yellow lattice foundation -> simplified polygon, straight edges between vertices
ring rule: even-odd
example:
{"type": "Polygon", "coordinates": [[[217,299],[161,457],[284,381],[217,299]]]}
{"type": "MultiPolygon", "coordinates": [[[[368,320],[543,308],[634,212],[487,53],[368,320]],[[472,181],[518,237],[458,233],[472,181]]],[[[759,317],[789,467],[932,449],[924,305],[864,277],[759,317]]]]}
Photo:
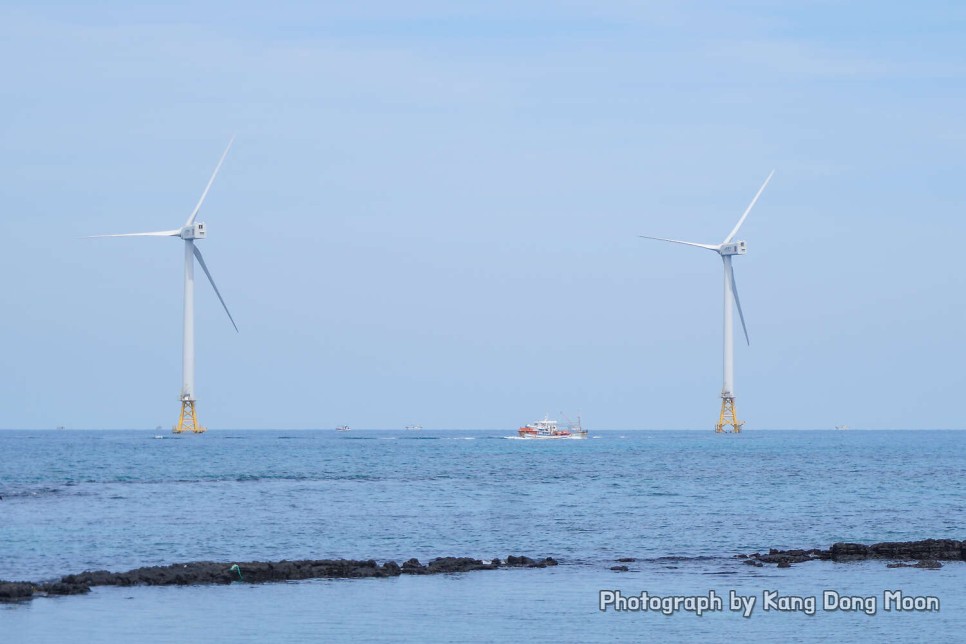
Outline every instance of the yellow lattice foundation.
{"type": "Polygon", "coordinates": [[[190,431],[194,433],[201,433],[205,432],[205,428],[200,425],[197,420],[194,400],[183,399],[178,423],[172,432],[179,434],[185,431],[190,431]]]}
{"type": "Polygon", "coordinates": [[[744,422],[738,420],[733,397],[722,396],[722,404],[719,416],[719,421],[715,428],[716,433],[740,433],[744,422]],[[725,428],[730,426],[732,429],[728,432],[725,428]]]}

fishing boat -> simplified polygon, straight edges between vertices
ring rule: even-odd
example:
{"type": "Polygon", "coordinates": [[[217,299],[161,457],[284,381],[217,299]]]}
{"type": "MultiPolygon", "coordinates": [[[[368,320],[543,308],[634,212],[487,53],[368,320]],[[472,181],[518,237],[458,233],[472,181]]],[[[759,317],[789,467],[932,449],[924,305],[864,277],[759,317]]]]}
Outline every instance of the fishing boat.
{"type": "Polygon", "coordinates": [[[545,417],[544,419],[523,426],[518,429],[518,437],[528,439],[583,439],[587,438],[587,431],[582,428],[579,417],[577,423],[571,423],[565,428],[559,427],[558,422],[545,417]]]}
{"type": "Polygon", "coordinates": [[[338,426],[335,431],[342,431],[340,432],[350,431],[350,427],[346,425],[341,425],[343,426],[338,426]]]}

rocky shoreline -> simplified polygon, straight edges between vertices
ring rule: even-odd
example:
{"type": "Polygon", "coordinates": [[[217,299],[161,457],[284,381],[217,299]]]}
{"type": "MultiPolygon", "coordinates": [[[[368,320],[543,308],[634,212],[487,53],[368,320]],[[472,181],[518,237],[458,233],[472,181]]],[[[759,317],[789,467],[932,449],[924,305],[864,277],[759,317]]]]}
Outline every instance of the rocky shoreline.
{"type": "Polygon", "coordinates": [[[818,560],[828,560],[836,562],[847,562],[867,560],[891,560],[887,567],[895,568],[904,567],[912,567],[928,569],[937,569],[942,567],[941,561],[966,561],[966,542],[948,539],[926,539],[926,540],[906,542],[886,542],[869,545],[843,542],[833,544],[828,550],[814,549],[783,550],[771,549],[767,554],[757,553],[736,555],[736,558],[744,559],[746,564],[759,567],[769,564],[775,564],[782,569],[795,564],[818,560]],[[910,561],[918,563],[905,563],[910,561]]]}
{"type": "MultiPolygon", "coordinates": [[[[0,580],[0,603],[22,601],[41,596],[57,596],[85,594],[94,586],[125,586],[215,585],[240,582],[253,584],[324,578],[371,578],[458,573],[506,568],[542,568],[559,565],[552,557],[540,559],[511,555],[504,560],[494,559],[489,562],[465,557],[441,557],[424,564],[413,558],[400,565],[392,560],[379,565],[375,560],[298,560],[294,561],[226,563],[222,562],[195,562],[139,568],[125,572],[91,571],[63,576],[59,580],[47,582],[10,582],[0,580]]],[[[927,539],[908,542],[886,542],[869,545],[843,542],[835,543],[828,550],[816,549],[771,550],[767,553],[738,554],[734,557],[759,568],[772,563],[781,568],[816,560],[847,562],[867,560],[885,560],[890,568],[910,567],[926,569],[942,568],[942,561],[966,561],[966,541],[946,539],[927,539]]],[[[626,565],[613,566],[611,570],[622,572],[629,571],[626,565]]],[[[634,558],[620,558],[617,563],[634,562],[634,558]]]]}
{"type": "Polygon", "coordinates": [[[511,555],[504,560],[494,559],[490,562],[464,557],[439,557],[424,564],[413,558],[400,565],[391,560],[380,565],[375,560],[307,560],[268,562],[242,562],[236,563],[196,562],[139,568],[125,572],[91,571],[63,576],[59,580],[45,583],[0,581],[0,602],[12,602],[28,600],[40,596],[57,596],[85,594],[94,586],[149,586],[229,584],[234,582],[249,583],[265,583],[322,578],[361,578],[458,573],[506,568],[542,568],[558,565],[557,561],[549,557],[535,560],[528,557],[511,555]]]}

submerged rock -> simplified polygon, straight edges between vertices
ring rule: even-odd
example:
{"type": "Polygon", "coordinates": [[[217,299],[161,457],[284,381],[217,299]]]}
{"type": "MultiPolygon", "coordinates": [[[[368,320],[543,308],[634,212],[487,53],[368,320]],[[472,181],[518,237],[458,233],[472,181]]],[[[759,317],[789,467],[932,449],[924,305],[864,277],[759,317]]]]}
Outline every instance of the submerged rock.
{"type": "Polygon", "coordinates": [[[907,567],[925,569],[938,569],[942,568],[942,564],[938,561],[934,560],[921,560],[914,564],[906,563],[891,563],[887,565],[887,568],[902,568],[907,567]]]}

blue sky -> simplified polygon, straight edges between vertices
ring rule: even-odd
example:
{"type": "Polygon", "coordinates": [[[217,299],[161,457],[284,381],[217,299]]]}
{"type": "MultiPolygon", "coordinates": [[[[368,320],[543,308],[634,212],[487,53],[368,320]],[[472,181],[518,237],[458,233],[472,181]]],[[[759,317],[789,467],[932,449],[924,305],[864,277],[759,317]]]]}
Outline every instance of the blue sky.
{"type": "Polygon", "coordinates": [[[721,268],[710,252],[637,239],[639,233],[716,243],[725,237],[771,168],[778,171],[742,230],[750,251],[734,265],[752,344],[736,343],[736,394],[747,428],[963,428],[966,299],[959,251],[966,234],[966,8],[954,2],[597,2],[562,2],[169,3],[141,8],[124,3],[5,3],[0,10],[0,166],[4,207],[1,306],[0,428],[170,426],[177,418],[181,362],[181,243],[167,239],[82,240],[88,234],[174,229],[186,219],[230,135],[238,139],[199,217],[210,229],[200,246],[242,332],[236,335],[207,283],[197,288],[197,390],[200,420],[211,428],[396,427],[418,422],[428,428],[514,428],[545,413],[580,412],[589,428],[710,428],[716,420],[721,382],[721,268]]]}

